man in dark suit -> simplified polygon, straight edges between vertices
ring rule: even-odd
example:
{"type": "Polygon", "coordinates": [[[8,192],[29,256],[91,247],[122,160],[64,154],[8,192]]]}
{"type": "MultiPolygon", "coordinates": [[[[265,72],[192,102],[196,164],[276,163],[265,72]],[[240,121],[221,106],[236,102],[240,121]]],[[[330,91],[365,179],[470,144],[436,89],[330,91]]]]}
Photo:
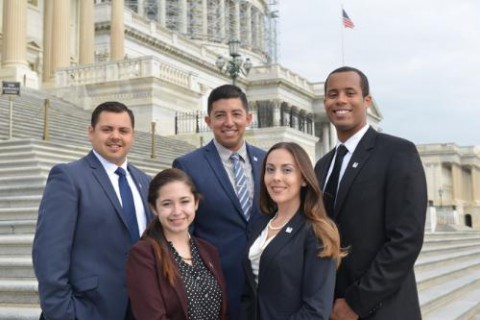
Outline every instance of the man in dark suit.
{"type": "Polygon", "coordinates": [[[259,216],[258,201],[258,192],[261,167],[265,152],[243,141],[246,127],[252,122],[252,116],[249,112],[247,98],[240,88],[232,85],[223,85],[213,90],[208,99],[208,114],[204,119],[213,132],[214,138],[209,144],[175,160],[173,166],[185,171],[193,180],[198,190],[202,194],[203,198],[199,206],[193,226],[193,233],[200,238],[204,239],[213,244],[219,251],[223,271],[227,285],[229,307],[231,319],[238,319],[240,312],[240,297],[242,293],[245,279],[241,263],[246,248],[248,227],[259,216]],[[238,154],[242,174],[235,174],[234,161],[231,157],[234,153],[238,154]],[[243,184],[247,187],[243,193],[238,187],[243,184]],[[239,175],[247,178],[236,181],[239,175]],[[242,197],[244,193],[246,200],[244,204],[242,197]]]}
{"type": "Polygon", "coordinates": [[[331,320],[367,319],[412,320],[421,319],[414,269],[414,263],[422,247],[427,203],[426,181],[422,164],[414,144],[403,139],[379,133],[367,125],[367,109],[372,104],[367,77],[359,70],[349,67],[342,67],[331,72],[325,83],[325,95],[324,104],[327,115],[336,129],[339,142],[336,148],[319,160],[315,168],[316,174],[324,191],[326,207],[339,228],[343,247],[349,248],[349,254],[342,262],[337,274],[334,305],[331,320]],[[337,177],[338,187],[333,187],[329,180],[332,175],[337,177]],[[338,165],[339,171],[335,169],[335,158],[343,156],[338,165]],[[340,150],[346,147],[345,156],[340,150]]]}
{"type": "Polygon", "coordinates": [[[134,139],[134,114],[124,105],[118,102],[106,102],[98,106],[93,112],[88,133],[93,149],[88,155],[75,162],[56,165],[51,169],[41,203],[33,247],[33,262],[36,276],[39,283],[39,294],[43,317],[49,320],[113,320],[132,319],[129,311],[125,280],[127,252],[143,231],[148,221],[153,217],[148,209],[147,200],[148,187],[150,179],[146,174],[127,162],[127,156],[134,139]],[[119,167],[125,169],[121,178],[119,167]]]}

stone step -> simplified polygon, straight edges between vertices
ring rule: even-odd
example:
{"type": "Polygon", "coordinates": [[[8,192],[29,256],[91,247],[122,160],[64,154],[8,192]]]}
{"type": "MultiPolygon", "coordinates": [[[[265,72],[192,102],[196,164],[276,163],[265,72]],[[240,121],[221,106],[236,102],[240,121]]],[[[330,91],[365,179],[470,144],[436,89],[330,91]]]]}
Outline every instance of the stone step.
{"type": "Polygon", "coordinates": [[[447,264],[439,266],[431,270],[424,270],[416,271],[417,286],[419,290],[423,290],[428,288],[445,282],[451,279],[457,278],[466,272],[470,272],[472,270],[480,270],[480,257],[476,257],[463,261],[459,261],[455,264],[447,264]]]}
{"type": "Polygon", "coordinates": [[[455,237],[452,236],[445,239],[442,238],[431,240],[424,242],[422,250],[423,249],[427,249],[451,245],[458,245],[470,243],[475,242],[480,242],[480,234],[476,233],[468,235],[464,235],[455,237]]]}
{"type": "Polygon", "coordinates": [[[38,304],[25,305],[21,304],[0,304],[0,320],[38,320],[41,312],[41,310],[38,304]]]}
{"type": "Polygon", "coordinates": [[[14,279],[0,279],[0,307],[4,304],[11,304],[34,305],[39,305],[38,284],[36,280],[14,279]]]}
{"type": "Polygon", "coordinates": [[[18,196],[20,197],[25,196],[29,196],[42,195],[45,185],[45,181],[41,182],[24,182],[23,184],[15,183],[13,185],[9,184],[3,185],[0,182],[0,195],[5,196],[18,196]]]}
{"type": "Polygon", "coordinates": [[[4,221],[6,224],[14,222],[18,220],[23,221],[29,221],[33,220],[36,221],[38,216],[38,209],[39,203],[34,206],[26,207],[2,207],[0,201],[0,221],[4,221]]]}
{"type": "Polygon", "coordinates": [[[30,160],[31,161],[24,166],[21,160],[18,165],[19,166],[3,168],[0,162],[0,177],[5,178],[13,178],[17,176],[30,175],[36,175],[40,177],[46,178],[51,168],[50,166],[39,166],[35,164],[39,162],[30,160]]]}
{"type": "Polygon", "coordinates": [[[444,304],[428,314],[424,315],[423,319],[426,320],[480,320],[480,284],[474,289],[469,291],[458,297],[454,300],[444,304]]]}
{"type": "Polygon", "coordinates": [[[476,245],[478,246],[467,250],[457,250],[456,252],[442,253],[441,252],[434,256],[425,257],[421,255],[417,260],[415,266],[415,272],[425,271],[433,269],[437,267],[441,267],[445,266],[449,264],[456,264],[462,261],[470,261],[475,258],[480,258],[480,246],[476,245]]]}
{"type": "Polygon", "coordinates": [[[27,257],[31,255],[34,236],[34,234],[12,234],[6,235],[2,234],[0,237],[0,256],[7,259],[13,256],[22,257],[27,257]]]}
{"type": "MultiPolygon", "coordinates": [[[[16,220],[0,220],[0,235],[14,234],[18,235],[19,234],[34,234],[35,232],[37,220],[36,219],[26,220],[20,220],[14,219],[16,220]]],[[[2,218],[0,214],[0,219],[2,218]]],[[[36,216],[36,209],[35,214],[36,216]]]]}
{"type": "MultiPolygon", "coordinates": [[[[480,269],[473,270],[471,269],[466,271],[457,277],[448,280],[420,291],[419,296],[423,315],[428,315],[457,300],[462,301],[464,297],[469,295],[473,292],[480,289],[480,269]]],[[[451,317],[447,319],[458,319],[455,317],[451,317]]],[[[435,320],[438,318],[430,318],[435,320]]],[[[480,303],[478,300],[476,304],[480,303]]]]}
{"type": "Polygon", "coordinates": [[[41,195],[18,196],[6,196],[0,195],[0,208],[13,208],[36,207],[38,208],[41,199],[41,195]]]}
{"type": "Polygon", "coordinates": [[[31,256],[19,256],[21,257],[13,256],[0,256],[0,274],[2,278],[7,279],[29,279],[31,280],[35,278],[31,256]]]}
{"type": "Polygon", "coordinates": [[[473,248],[477,248],[480,244],[477,242],[470,242],[472,243],[468,243],[459,245],[455,244],[451,245],[441,246],[429,248],[423,248],[420,254],[419,259],[421,258],[433,256],[443,253],[453,253],[464,250],[468,250],[473,248]]]}
{"type": "MultiPolygon", "coordinates": [[[[42,184],[44,185],[46,181],[46,177],[38,175],[30,175],[14,176],[4,177],[0,175],[0,188],[4,187],[5,186],[15,187],[20,186],[27,186],[33,184],[42,184]]],[[[0,193],[1,195],[1,190],[0,193]]]]}

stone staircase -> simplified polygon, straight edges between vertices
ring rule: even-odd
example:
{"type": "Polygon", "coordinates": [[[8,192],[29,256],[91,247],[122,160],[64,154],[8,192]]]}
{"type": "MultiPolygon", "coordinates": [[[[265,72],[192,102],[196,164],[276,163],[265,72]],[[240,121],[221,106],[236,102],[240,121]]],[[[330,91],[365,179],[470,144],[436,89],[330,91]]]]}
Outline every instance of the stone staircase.
{"type": "MultiPolygon", "coordinates": [[[[38,319],[40,311],[38,306],[37,283],[33,271],[31,256],[32,245],[37,216],[38,207],[50,168],[57,163],[72,161],[81,157],[90,151],[88,147],[73,147],[30,139],[20,139],[8,141],[0,141],[0,320],[29,319],[38,319]]],[[[151,175],[169,166],[160,162],[131,155],[128,160],[151,175]]]]}
{"type": "MultiPolygon", "coordinates": [[[[50,120],[50,141],[42,141],[43,129],[43,96],[39,92],[26,89],[22,93],[22,97],[15,97],[13,139],[8,141],[8,100],[4,97],[0,97],[0,320],[37,320],[40,313],[38,302],[37,283],[32,269],[31,251],[37,216],[38,207],[50,168],[56,163],[69,162],[80,158],[91,149],[87,137],[87,129],[91,114],[59,99],[51,97],[50,120]]],[[[423,249],[415,266],[424,320],[478,320],[480,312],[480,231],[447,232],[427,233],[423,249]]],[[[158,158],[154,160],[150,159],[149,135],[137,131],[135,145],[128,157],[130,161],[151,175],[169,166],[175,157],[192,150],[193,146],[170,138],[158,137],[156,146],[158,158]]]]}
{"type": "Polygon", "coordinates": [[[420,301],[424,320],[480,320],[480,231],[455,231],[449,232],[426,233],[423,248],[415,266],[420,301]]]}
{"type": "MultiPolygon", "coordinates": [[[[33,270],[31,252],[37,217],[37,210],[50,169],[54,164],[74,161],[87,154],[91,148],[87,136],[87,129],[90,122],[90,111],[85,111],[54,97],[49,97],[51,104],[49,110],[50,141],[42,141],[44,120],[43,99],[46,97],[39,92],[25,88],[22,92],[22,97],[14,97],[13,128],[13,139],[9,140],[9,103],[7,97],[0,97],[0,320],[38,320],[40,312],[36,281],[33,270]]],[[[161,170],[170,166],[174,158],[195,148],[191,145],[171,138],[156,136],[156,145],[157,155],[156,159],[151,159],[150,134],[136,131],[135,143],[128,157],[131,162],[152,176],[161,170]]]]}

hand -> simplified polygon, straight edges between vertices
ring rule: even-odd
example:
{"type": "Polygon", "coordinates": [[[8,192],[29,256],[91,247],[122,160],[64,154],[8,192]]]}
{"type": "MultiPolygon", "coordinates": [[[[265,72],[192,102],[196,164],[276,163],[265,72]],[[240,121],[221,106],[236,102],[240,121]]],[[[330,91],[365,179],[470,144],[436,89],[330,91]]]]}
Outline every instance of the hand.
{"type": "Polygon", "coordinates": [[[348,304],[345,299],[341,298],[342,299],[336,299],[334,303],[332,313],[330,317],[330,320],[358,320],[359,316],[352,310],[348,304]]]}

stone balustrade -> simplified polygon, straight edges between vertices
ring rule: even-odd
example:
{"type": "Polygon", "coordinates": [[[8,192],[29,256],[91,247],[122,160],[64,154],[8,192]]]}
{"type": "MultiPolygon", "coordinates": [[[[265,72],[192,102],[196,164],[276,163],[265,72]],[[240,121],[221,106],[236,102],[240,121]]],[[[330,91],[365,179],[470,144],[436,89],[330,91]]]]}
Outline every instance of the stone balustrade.
{"type": "Polygon", "coordinates": [[[56,73],[56,88],[62,88],[76,86],[87,85],[125,80],[130,80],[139,78],[154,77],[172,84],[198,92],[200,88],[199,84],[196,80],[194,74],[180,69],[172,65],[168,64],[153,56],[146,56],[137,58],[121,60],[122,61],[101,62],[96,64],[75,66],[58,69],[56,73]]]}

